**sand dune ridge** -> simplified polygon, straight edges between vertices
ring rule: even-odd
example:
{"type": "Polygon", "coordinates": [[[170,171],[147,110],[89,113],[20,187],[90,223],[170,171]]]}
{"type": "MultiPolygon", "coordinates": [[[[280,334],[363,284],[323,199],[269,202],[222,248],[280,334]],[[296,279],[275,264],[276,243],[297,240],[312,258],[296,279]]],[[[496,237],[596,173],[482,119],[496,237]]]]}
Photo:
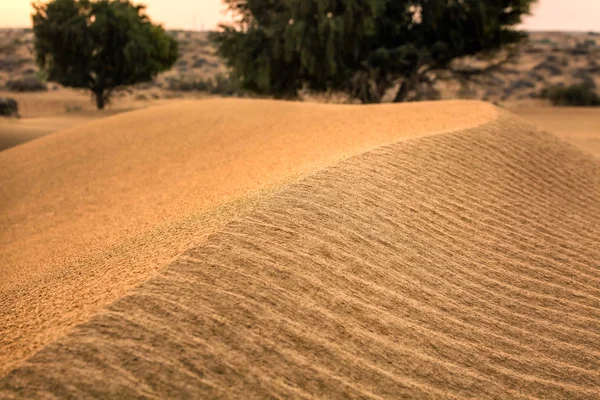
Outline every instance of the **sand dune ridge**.
{"type": "Polygon", "coordinates": [[[233,99],[187,101],[118,115],[45,137],[0,153],[0,258],[4,264],[0,274],[0,375],[125,294],[131,288],[147,279],[187,249],[197,244],[231,220],[243,215],[277,187],[356,154],[402,139],[477,126],[496,118],[498,110],[489,104],[467,101],[367,107],[233,99]]]}
{"type": "Polygon", "coordinates": [[[5,397],[54,395],[81,397],[201,397],[386,398],[596,398],[600,388],[600,162],[591,156],[502,112],[489,124],[383,145],[338,162],[282,187],[209,235],[201,244],[189,248],[165,269],[62,338],[54,341],[0,381],[0,391],[5,397]]]}

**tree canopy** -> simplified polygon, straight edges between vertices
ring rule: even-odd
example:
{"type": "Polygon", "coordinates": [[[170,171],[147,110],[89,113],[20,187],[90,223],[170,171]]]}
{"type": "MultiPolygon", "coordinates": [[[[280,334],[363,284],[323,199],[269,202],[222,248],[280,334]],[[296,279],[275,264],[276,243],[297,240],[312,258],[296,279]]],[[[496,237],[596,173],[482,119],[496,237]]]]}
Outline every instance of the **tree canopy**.
{"type": "MultiPolygon", "coordinates": [[[[212,35],[219,53],[246,89],[283,98],[296,96],[298,90],[306,86],[315,91],[333,90],[346,92],[365,102],[380,102],[384,94],[393,87],[398,87],[394,101],[407,101],[419,84],[430,83],[431,75],[437,71],[451,71],[451,63],[458,58],[497,51],[520,41],[525,35],[516,29],[523,15],[528,14],[534,0],[224,0],[235,19],[235,23],[221,26],[222,30],[212,35]]],[[[455,71],[467,74],[474,71],[455,71]]]]}
{"type": "Polygon", "coordinates": [[[132,4],[129,0],[53,0],[47,3],[34,3],[33,28],[35,43],[36,62],[49,80],[69,87],[90,89],[94,95],[98,109],[102,109],[116,88],[153,79],[158,73],[171,67],[178,57],[177,42],[166,33],[161,26],[153,24],[144,12],[144,6],[132,4]]]}

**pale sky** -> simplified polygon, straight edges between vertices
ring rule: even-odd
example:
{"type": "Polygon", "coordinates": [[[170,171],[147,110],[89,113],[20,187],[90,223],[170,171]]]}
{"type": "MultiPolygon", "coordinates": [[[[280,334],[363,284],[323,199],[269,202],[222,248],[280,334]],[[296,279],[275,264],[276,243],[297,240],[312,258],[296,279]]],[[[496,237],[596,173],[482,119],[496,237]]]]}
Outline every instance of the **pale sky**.
{"type": "MultiPolygon", "coordinates": [[[[533,16],[527,18],[524,24],[523,29],[534,30],[600,31],[600,0],[539,0],[533,11],[533,16]]],[[[214,29],[219,22],[227,20],[221,0],[143,0],[134,2],[148,5],[147,12],[154,21],[161,23],[170,29],[214,29]]],[[[0,0],[0,27],[25,27],[30,26],[31,0],[0,0]]]]}

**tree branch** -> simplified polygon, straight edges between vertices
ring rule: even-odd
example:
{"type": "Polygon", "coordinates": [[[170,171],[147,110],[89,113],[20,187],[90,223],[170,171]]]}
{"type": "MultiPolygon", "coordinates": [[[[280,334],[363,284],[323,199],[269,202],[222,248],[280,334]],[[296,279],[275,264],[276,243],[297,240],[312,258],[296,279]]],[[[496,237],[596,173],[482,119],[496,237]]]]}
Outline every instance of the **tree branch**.
{"type": "Polygon", "coordinates": [[[468,68],[453,68],[452,66],[448,66],[445,70],[449,72],[450,76],[446,78],[442,77],[440,78],[445,80],[457,78],[464,80],[471,80],[476,77],[489,74],[497,71],[517,56],[519,50],[517,46],[513,46],[515,47],[509,48],[505,57],[482,68],[466,67],[468,68]]]}

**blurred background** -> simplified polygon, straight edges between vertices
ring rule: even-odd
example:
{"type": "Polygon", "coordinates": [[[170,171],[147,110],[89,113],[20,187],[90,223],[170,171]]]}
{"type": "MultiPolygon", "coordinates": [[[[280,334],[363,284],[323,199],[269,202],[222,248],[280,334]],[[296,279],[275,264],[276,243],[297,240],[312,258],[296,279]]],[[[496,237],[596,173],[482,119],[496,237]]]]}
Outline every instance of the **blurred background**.
{"type": "MultiPolygon", "coordinates": [[[[155,23],[163,26],[168,37],[176,42],[177,50],[161,67],[138,76],[119,77],[112,86],[98,90],[60,78],[51,72],[47,63],[52,54],[36,59],[43,47],[32,24],[33,5],[27,0],[3,0],[0,6],[0,113],[12,118],[0,118],[0,150],[93,119],[181,99],[221,96],[264,97],[306,101],[349,103],[467,99],[488,101],[519,113],[551,131],[565,135],[595,135],[600,119],[596,106],[600,104],[600,0],[544,0],[466,1],[464,9],[452,10],[451,2],[432,0],[390,2],[371,0],[304,1],[234,0],[150,0],[130,3],[147,5],[139,12],[155,23]],[[392,32],[388,27],[401,20],[402,29],[392,32]],[[466,22],[462,25],[455,24],[457,14],[466,22]],[[100,104],[94,91],[103,93],[100,104]]],[[[101,26],[98,40],[106,40],[112,34],[101,26]]],[[[149,64],[148,60],[134,60],[125,64],[149,64]]],[[[59,39],[47,36],[48,44],[59,39]]],[[[42,7],[49,2],[38,2],[38,7],[42,7]]],[[[93,37],[82,31],[81,36],[93,37]]]]}

